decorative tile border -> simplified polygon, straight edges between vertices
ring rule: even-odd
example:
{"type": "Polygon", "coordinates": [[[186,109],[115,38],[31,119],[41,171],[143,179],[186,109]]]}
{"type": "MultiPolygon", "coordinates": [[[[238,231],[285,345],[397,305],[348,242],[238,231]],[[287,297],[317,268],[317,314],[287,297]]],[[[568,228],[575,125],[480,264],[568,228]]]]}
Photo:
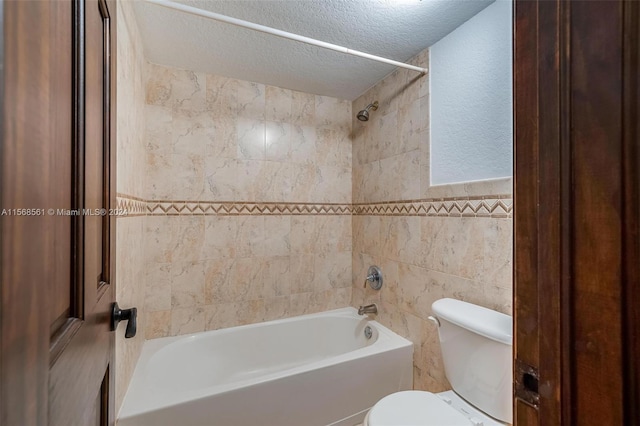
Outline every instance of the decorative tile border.
{"type": "Polygon", "coordinates": [[[511,196],[490,196],[486,197],[448,198],[420,200],[397,201],[378,203],[363,203],[354,205],[354,215],[412,216],[435,216],[458,217],[512,217],[513,211],[513,201],[511,196]]]}
{"type": "Polygon", "coordinates": [[[147,214],[147,201],[140,198],[135,197],[118,193],[116,197],[116,207],[119,213],[119,216],[133,217],[136,216],[142,216],[147,214]]]}
{"type": "Polygon", "coordinates": [[[121,211],[125,210],[128,217],[145,215],[152,216],[231,215],[362,215],[389,216],[434,216],[457,217],[513,217],[513,201],[510,195],[500,196],[451,198],[348,204],[324,203],[276,203],[220,202],[164,201],[145,200],[123,194],[117,194],[117,208],[121,211]]]}
{"type": "Polygon", "coordinates": [[[145,200],[123,194],[117,194],[117,204],[119,210],[128,210],[127,216],[149,215],[154,216],[159,215],[163,216],[188,215],[352,215],[354,209],[351,204],[325,203],[280,203],[236,202],[204,202],[182,201],[161,201],[145,200]]]}
{"type": "Polygon", "coordinates": [[[259,203],[237,202],[160,202],[152,201],[147,203],[147,214],[150,215],[351,215],[353,209],[351,205],[347,204],[307,204],[285,203],[259,203]]]}

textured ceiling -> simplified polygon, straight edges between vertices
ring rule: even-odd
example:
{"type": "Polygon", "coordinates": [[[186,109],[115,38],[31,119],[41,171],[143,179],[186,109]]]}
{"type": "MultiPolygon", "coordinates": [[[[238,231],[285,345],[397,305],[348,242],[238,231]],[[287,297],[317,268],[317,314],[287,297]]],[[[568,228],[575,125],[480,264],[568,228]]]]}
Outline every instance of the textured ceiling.
{"type": "MultiPolygon", "coordinates": [[[[155,63],[216,74],[300,91],[353,100],[393,70],[393,66],[319,48],[169,9],[137,0],[135,4],[136,16],[141,30],[146,58],[155,63]]],[[[440,39],[495,0],[200,0],[181,0],[182,3],[230,16],[396,60],[405,61],[440,39]]]]}

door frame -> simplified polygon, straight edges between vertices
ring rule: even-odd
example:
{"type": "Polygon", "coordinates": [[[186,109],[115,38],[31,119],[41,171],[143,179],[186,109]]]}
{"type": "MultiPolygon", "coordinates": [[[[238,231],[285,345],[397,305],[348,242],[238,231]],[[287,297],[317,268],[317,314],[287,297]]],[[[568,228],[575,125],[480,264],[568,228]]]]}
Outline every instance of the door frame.
{"type": "Polygon", "coordinates": [[[518,425],[640,424],[640,368],[635,361],[640,350],[640,219],[640,124],[640,3],[630,0],[569,2],[557,0],[516,0],[514,11],[514,127],[515,134],[514,225],[514,424],[518,425]],[[537,393],[524,382],[537,379],[537,393]]]}

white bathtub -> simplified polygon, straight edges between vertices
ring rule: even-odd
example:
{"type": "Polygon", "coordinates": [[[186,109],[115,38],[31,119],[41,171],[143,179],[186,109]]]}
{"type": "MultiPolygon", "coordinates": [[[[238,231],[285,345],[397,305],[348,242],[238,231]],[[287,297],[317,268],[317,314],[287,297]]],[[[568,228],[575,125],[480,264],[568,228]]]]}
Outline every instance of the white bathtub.
{"type": "Polygon", "coordinates": [[[351,426],[362,421],[367,410],[381,398],[393,392],[412,388],[412,343],[377,323],[361,316],[351,307],[321,313],[189,335],[152,340],[145,343],[119,416],[118,426],[206,426],[351,426]],[[372,328],[373,336],[367,340],[364,330],[367,325],[372,328]]]}

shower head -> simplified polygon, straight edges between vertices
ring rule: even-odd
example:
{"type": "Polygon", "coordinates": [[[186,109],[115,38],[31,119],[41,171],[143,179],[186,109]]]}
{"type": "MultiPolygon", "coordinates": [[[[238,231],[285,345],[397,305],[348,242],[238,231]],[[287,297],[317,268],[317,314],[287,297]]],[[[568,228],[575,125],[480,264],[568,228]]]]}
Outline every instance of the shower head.
{"type": "Polygon", "coordinates": [[[375,111],[378,109],[378,101],[369,104],[365,109],[358,112],[357,116],[358,120],[365,122],[369,120],[369,110],[371,109],[375,111]]]}

